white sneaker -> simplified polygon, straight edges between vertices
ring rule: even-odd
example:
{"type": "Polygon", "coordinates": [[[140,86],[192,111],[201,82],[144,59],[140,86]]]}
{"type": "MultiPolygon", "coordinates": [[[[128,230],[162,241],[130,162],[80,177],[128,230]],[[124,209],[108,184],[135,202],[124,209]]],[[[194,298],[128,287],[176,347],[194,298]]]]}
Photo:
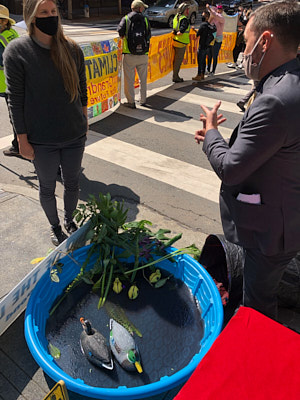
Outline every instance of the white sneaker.
{"type": "Polygon", "coordinates": [[[243,69],[243,67],[242,63],[238,65],[237,68],[242,69],[243,69]]]}
{"type": "Polygon", "coordinates": [[[230,68],[236,68],[236,64],[232,63],[227,63],[227,67],[230,68]]]}

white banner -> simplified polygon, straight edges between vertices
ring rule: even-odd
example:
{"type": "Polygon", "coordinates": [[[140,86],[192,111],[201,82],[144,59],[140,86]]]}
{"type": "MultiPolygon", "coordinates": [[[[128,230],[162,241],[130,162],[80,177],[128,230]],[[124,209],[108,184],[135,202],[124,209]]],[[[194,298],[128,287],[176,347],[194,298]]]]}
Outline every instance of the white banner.
{"type": "Polygon", "coordinates": [[[41,276],[48,270],[50,271],[52,264],[53,264],[58,253],[66,253],[71,249],[81,247],[85,245],[85,236],[90,224],[87,223],[74,233],[64,242],[54,250],[43,260],[14,288],[4,297],[0,301],[0,335],[2,335],[5,331],[19,316],[25,309],[31,293],[41,276]]]}

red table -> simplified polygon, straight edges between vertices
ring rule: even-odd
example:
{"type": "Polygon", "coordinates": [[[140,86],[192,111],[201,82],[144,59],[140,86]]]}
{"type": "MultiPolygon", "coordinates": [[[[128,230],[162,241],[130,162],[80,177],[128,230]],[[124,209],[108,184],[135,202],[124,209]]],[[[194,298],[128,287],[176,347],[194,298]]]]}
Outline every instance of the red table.
{"type": "Polygon", "coordinates": [[[246,307],[240,307],[236,315],[232,318],[216,340],[191,377],[173,400],[286,400],[300,400],[300,335],[254,310],[246,307]]]}

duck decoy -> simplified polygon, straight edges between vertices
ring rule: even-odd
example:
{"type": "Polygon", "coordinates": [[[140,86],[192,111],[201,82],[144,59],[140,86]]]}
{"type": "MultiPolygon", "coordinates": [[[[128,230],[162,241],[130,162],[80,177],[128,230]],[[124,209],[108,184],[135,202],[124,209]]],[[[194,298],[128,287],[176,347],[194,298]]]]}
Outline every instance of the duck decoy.
{"type": "Polygon", "coordinates": [[[137,371],[141,374],[143,371],[140,360],[140,355],[136,344],[134,339],[130,333],[120,324],[113,319],[110,319],[110,340],[109,338],[112,353],[118,362],[125,370],[130,371],[137,371]]]}
{"type": "Polygon", "coordinates": [[[80,336],[80,343],[81,349],[83,353],[87,358],[90,362],[99,367],[105,368],[111,370],[113,369],[113,362],[110,349],[104,336],[98,331],[92,327],[90,321],[83,318],[80,318],[83,330],[80,336]]]}

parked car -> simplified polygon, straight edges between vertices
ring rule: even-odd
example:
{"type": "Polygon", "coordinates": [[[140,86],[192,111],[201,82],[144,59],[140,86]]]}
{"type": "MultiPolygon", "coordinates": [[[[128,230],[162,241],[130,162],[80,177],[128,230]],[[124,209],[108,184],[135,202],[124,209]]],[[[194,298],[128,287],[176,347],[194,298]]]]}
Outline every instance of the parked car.
{"type": "Polygon", "coordinates": [[[192,25],[195,23],[198,11],[198,3],[194,0],[158,0],[154,5],[145,10],[144,14],[148,17],[149,20],[152,25],[155,23],[167,24],[168,27],[173,28],[173,20],[177,12],[179,5],[184,2],[189,5],[189,12],[188,16],[192,25]]]}
{"type": "Polygon", "coordinates": [[[241,0],[222,0],[221,3],[226,14],[231,15],[235,14],[237,10],[239,5],[241,5],[241,0]]]}

